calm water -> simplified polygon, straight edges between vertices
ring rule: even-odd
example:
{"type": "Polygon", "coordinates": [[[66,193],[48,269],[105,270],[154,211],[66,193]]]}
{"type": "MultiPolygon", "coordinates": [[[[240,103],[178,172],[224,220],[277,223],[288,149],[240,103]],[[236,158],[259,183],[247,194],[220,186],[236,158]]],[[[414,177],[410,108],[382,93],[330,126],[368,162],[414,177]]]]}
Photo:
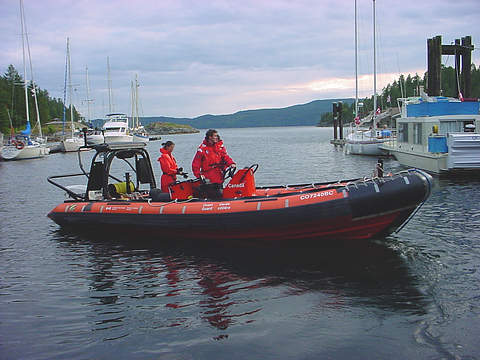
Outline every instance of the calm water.
{"type": "MultiPolygon", "coordinates": [[[[436,180],[432,196],[402,231],[381,241],[312,243],[301,243],[279,248],[254,245],[179,242],[159,236],[151,239],[115,238],[98,230],[96,235],[75,235],[62,232],[46,215],[65,195],[45,181],[48,175],[78,172],[77,154],[54,154],[44,159],[0,163],[0,359],[369,359],[480,359],[480,181],[436,180]]],[[[289,128],[226,129],[220,131],[230,154],[241,168],[258,162],[257,185],[313,182],[361,177],[372,173],[377,159],[346,155],[328,143],[333,130],[310,127],[289,128]]],[[[195,151],[203,136],[199,134],[170,136],[162,139],[176,142],[175,155],[180,166],[189,168],[195,151]]],[[[161,141],[148,144],[159,180],[158,151],[161,141]]],[[[394,170],[401,169],[395,160],[385,160],[385,167],[394,170]]]]}

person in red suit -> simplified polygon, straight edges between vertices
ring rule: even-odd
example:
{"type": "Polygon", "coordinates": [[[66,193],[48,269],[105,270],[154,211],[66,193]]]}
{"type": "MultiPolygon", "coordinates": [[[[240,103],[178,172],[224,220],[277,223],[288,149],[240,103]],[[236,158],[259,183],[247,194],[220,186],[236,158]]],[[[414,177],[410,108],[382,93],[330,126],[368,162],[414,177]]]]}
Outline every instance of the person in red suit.
{"type": "Polygon", "coordinates": [[[161,182],[161,188],[162,192],[169,192],[169,184],[176,182],[176,175],[182,173],[183,169],[178,167],[175,159],[172,153],[175,145],[171,140],[161,144],[163,146],[160,150],[161,155],[158,159],[162,171],[161,182]]]}
{"type": "Polygon", "coordinates": [[[223,171],[229,167],[236,167],[236,164],[228,154],[223,143],[216,130],[211,129],[206,132],[205,138],[198,148],[196,153],[192,162],[192,168],[194,176],[203,180],[207,183],[212,184],[220,193],[224,179],[223,171]]]}

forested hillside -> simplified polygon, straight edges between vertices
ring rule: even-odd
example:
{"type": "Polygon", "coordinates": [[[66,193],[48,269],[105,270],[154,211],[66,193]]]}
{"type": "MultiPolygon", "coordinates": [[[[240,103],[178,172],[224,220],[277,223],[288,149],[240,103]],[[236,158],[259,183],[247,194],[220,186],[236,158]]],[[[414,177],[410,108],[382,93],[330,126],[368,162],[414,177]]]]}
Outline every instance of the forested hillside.
{"type": "MultiPolygon", "coordinates": [[[[0,131],[4,133],[9,133],[10,124],[9,115],[13,126],[16,130],[23,129],[26,123],[24,80],[12,64],[10,65],[4,75],[0,77],[0,131]]],[[[61,99],[50,98],[48,91],[37,88],[37,95],[41,124],[45,124],[55,118],[62,119],[63,117],[64,105],[61,99]]],[[[36,111],[31,82],[28,87],[29,114],[32,127],[36,125],[36,111]]],[[[74,121],[78,121],[79,115],[74,107],[74,121]]],[[[70,112],[66,110],[67,121],[70,121],[70,112]]]]}
{"type": "Polygon", "coordinates": [[[346,104],[350,104],[354,101],[351,99],[339,99],[317,100],[304,104],[296,105],[283,108],[248,110],[226,115],[205,115],[191,119],[191,118],[146,117],[141,118],[141,123],[145,125],[153,122],[170,122],[178,124],[187,124],[195,128],[207,128],[260,127],[283,126],[305,126],[318,124],[323,114],[331,110],[332,102],[341,101],[346,104]]]}

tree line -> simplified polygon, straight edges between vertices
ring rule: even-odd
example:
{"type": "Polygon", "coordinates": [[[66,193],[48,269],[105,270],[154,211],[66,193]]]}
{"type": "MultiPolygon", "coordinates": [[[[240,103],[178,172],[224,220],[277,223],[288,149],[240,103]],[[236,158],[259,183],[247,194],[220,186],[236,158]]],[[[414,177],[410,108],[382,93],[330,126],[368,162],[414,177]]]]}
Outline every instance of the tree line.
{"type": "MultiPolygon", "coordinates": [[[[392,84],[388,84],[377,97],[377,106],[383,110],[389,107],[396,107],[398,98],[414,96],[418,96],[420,87],[423,86],[426,90],[427,76],[426,72],[422,78],[417,73],[413,76],[409,75],[405,76],[401,75],[392,84]]],[[[446,67],[442,65],[441,76],[441,87],[443,96],[454,97],[458,97],[456,83],[455,67],[446,67]]],[[[480,68],[472,64],[471,74],[472,90],[471,97],[476,98],[480,98],[480,68]]],[[[372,96],[368,98],[359,99],[359,103],[363,103],[363,105],[359,110],[360,118],[373,111],[374,97],[372,96]]],[[[342,109],[342,118],[344,123],[352,122],[354,120],[355,104],[348,105],[344,103],[342,109]]],[[[333,124],[333,116],[331,111],[322,115],[320,125],[324,126],[333,124]]]]}
{"type": "MultiPolygon", "coordinates": [[[[25,128],[26,122],[25,89],[25,83],[23,78],[13,65],[9,65],[4,75],[0,77],[0,131],[6,134],[10,132],[10,127],[13,126],[14,130],[18,131],[25,128]]],[[[59,98],[51,98],[47,90],[44,90],[37,87],[36,93],[42,129],[46,123],[55,119],[62,120],[65,109],[66,122],[70,122],[70,111],[65,106],[64,102],[59,98]]],[[[27,86],[29,113],[30,122],[33,129],[37,120],[36,109],[33,94],[33,86],[30,81],[27,86]]],[[[80,115],[74,107],[73,112],[74,121],[80,120],[80,115]]]]}

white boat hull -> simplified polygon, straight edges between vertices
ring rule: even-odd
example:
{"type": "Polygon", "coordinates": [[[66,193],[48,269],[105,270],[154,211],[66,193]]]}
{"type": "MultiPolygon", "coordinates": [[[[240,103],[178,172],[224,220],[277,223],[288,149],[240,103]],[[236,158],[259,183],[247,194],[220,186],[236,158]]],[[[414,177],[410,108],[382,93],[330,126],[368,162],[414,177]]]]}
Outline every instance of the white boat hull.
{"type": "Polygon", "coordinates": [[[387,150],[399,163],[406,167],[412,167],[422,169],[435,174],[439,174],[447,170],[447,165],[448,153],[439,154],[431,153],[421,153],[407,150],[407,149],[392,148],[387,146],[383,146],[383,149],[387,150]]]}
{"type": "Polygon", "coordinates": [[[66,139],[61,142],[62,150],[64,152],[74,152],[78,151],[80,147],[84,145],[84,140],[81,138],[69,138],[67,139],[66,139]]]}
{"type": "Polygon", "coordinates": [[[94,134],[90,135],[87,135],[87,144],[91,145],[100,144],[104,142],[104,136],[101,134],[94,134]]]}
{"type": "Polygon", "coordinates": [[[41,145],[27,145],[21,149],[19,149],[15,146],[11,145],[6,145],[1,150],[1,157],[5,160],[20,160],[27,159],[40,158],[45,156],[49,154],[49,148],[45,146],[41,145]]]}
{"type": "Polygon", "coordinates": [[[148,143],[149,141],[149,137],[145,135],[134,134],[133,137],[133,142],[141,142],[148,143]]]}
{"type": "Polygon", "coordinates": [[[379,147],[391,138],[381,138],[371,135],[372,130],[355,130],[347,136],[344,149],[346,154],[362,155],[377,156],[384,155],[387,153],[379,147]]]}
{"type": "Polygon", "coordinates": [[[448,152],[438,153],[429,152],[426,147],[410,147],[406,144],[385,143],[381,148],[396,158],[399,163],[407,167],[413,167],[425,170],[431,173],[439,174],[464,170],[469,170],[480,171],[480,134],[474,133],[451,133],[448,138],[448,152]]]}
{"type": "Polygon", "coordinates": [[[105,143],[124,142],[133,142],[133,136],[129,135],[110,135],[106,134],[104,135],[105,143]]]}
{"type": "Polygon", "coordinates": [[[348,142],[348,139],[345,144],[345,152],[348,154],[360,155],[379,156],[387,154],[380,147],[384,142],[363,142],[365,143],[357,142],[348,142]]]}

